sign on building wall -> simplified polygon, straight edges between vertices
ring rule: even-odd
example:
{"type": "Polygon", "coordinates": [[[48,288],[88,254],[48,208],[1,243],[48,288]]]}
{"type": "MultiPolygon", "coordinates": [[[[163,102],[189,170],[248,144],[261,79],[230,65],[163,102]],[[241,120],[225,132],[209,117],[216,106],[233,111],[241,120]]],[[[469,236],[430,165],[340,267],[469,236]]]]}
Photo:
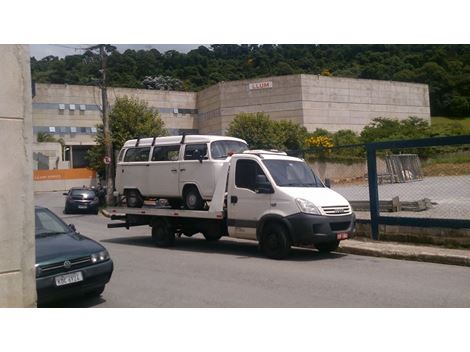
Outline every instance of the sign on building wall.
{"type": "Polygon", "coordinates": [[[263,89],[269,89],[273,87],[273,85],[272,81],[267,81],[263,82],[251,83],[249,84],[249,88],[250,90],[263,89]]]}

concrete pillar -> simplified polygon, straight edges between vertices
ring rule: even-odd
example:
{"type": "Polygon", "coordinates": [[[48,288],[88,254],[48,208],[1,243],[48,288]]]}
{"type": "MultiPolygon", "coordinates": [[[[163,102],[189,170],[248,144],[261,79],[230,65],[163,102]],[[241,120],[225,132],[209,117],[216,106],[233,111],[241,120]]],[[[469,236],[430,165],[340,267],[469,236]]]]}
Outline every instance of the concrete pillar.
{"type": "Polygon", "coordinates": [[[32,107],[29,46],[25,45],[0,45],[0,139],[2,147],[0,155],[0,307],[36,307],[35,262],[34,211],[32,171],[32,107]]]}

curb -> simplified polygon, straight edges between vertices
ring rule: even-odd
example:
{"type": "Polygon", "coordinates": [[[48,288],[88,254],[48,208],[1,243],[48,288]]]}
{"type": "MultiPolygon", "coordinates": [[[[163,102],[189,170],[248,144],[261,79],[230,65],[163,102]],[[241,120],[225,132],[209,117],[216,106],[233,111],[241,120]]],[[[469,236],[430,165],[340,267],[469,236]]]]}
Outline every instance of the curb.
{"type": "Polygon", "coordinates": [[[470,266],[470,250],[463,250],[433,247],[406,245],[396,243],[384,242],[372,242],[352,240],[342,241],[337,252],[368,256],[383,257],[395,259],[436,263],[463,266],[470,266]]]}

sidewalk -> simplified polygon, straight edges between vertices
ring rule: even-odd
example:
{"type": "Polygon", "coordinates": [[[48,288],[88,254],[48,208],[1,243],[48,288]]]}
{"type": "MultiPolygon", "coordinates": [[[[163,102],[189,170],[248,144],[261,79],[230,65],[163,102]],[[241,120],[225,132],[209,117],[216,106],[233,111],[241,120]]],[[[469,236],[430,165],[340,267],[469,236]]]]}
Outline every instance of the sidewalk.
{"type": "Polygon", "coordinates": [[[470,249],[450,249],[442,247],[406,244],[391,242],[386,242],[367,240],[346,240],[341,242],[338,252],[369,256],[384,257],[396,259],[429,262],[454,265],[470,266],[470,249]]]}

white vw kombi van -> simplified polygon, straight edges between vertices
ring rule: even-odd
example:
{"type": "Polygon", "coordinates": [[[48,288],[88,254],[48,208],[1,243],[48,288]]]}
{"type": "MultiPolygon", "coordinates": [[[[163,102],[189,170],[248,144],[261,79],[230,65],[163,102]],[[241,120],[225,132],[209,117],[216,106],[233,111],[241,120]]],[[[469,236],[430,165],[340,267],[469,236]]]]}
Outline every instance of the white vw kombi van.
{"type": "Polygon", "coordinates": [[[166,198],[172,207],[179,207],[182,201],[186,208],[194,210],[203,208],[205,200],[211,200],[216,184],[219,171],[230,155],[240,153],[248,149],[247,143],[241,139],[230,137],[206,135],[188,135],[184,136],[175,136],[135,139],[126,141],[118,156],[116,171],[116,190],[119,195],[126,196],[128,207],[141,207],[145,198],[166,198]]]}

